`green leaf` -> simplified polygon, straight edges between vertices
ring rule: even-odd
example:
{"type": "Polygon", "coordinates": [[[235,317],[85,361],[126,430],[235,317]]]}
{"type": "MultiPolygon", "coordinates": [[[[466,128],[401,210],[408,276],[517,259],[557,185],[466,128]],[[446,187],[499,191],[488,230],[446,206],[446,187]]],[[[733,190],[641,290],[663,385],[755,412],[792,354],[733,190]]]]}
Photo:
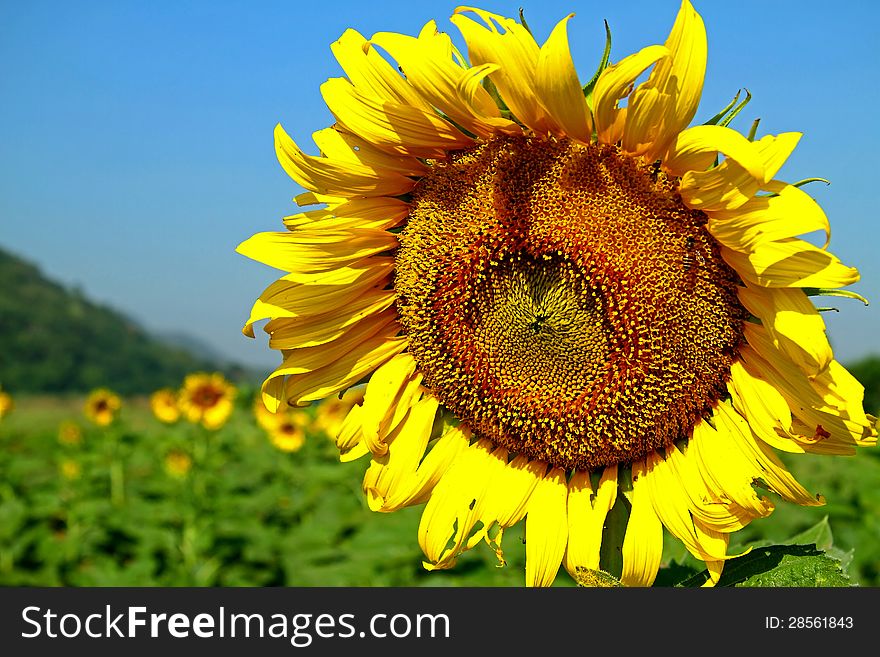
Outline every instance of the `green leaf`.
{"type": "MultiPolygon", "coordinates": [[[[745,555],[729,560],[717,585],[721,587],[849,587],[854,585],[844,571],[840,561],[817,549],[813,546],[795,545],[776,545],[755,548],[745,555]]],[[[709,578],[705,571],[680,584],[687,587],[700,586],[709,578]]]]}

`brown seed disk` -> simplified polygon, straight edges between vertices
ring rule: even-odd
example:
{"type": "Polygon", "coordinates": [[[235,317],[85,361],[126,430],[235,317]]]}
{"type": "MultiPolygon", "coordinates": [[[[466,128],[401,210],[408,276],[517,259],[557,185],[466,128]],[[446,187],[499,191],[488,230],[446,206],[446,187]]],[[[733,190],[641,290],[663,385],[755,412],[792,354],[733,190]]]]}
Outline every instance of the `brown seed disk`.
{"type": "Polygon", "coordinates": [[[676,193],[677,183],[650,164],[605,145],[582,146],[565,139],[497,138],[436,164],[416,187],[407,226],[400,235],[395,284],[400,318],[426,386],[477,434],[511,450],[571,470],[632,462],[689,434],[695,422],[721,398],[741,340],[745,312],[737,298],[738,277],[720,257],[718,246],[705,229],[705,214],[686,208],[676,193]]]}

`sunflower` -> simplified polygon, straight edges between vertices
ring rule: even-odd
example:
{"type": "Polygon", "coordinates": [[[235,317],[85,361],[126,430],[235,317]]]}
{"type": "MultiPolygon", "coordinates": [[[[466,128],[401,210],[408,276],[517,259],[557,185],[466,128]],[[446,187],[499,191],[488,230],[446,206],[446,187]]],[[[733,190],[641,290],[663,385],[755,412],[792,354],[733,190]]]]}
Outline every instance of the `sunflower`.
{"type": "Polygon", "coordinates": [[[200,423],[208,429],[218,429],[227,421],[233,409],[233,403],[236,393],[236,388],[220,373],[206,373],[198,372],[186,376],[178,401],[180,411],[190,423],[200,423]]]}
{"type": "Polygon", "coordinates": [[[164,460],[164,467],[167,474],[172,477],[181,479],[187,476],[192,467],[192,458],[187,452],[177,449],[169,451],[164,460]]]}
{"type": "Polygon", "coordinates": [[[107,426],[111,424],[115,418],[117,413],[121,407],[121,400],[118,395],[106,388],[99,388],[92,391],[87,398],[84,405],[84,412],[87,418],[99,426],[107,426]]]}
{"type": "Polygon", "coordinates": [[[305,431],[310,422],[309,417],[302,409],[286,408],[278,408],[277,412],[270,412],[259,395],[254,398],[254,413],[258,424],[265,430],[270,441],[275,447],[282,451],[289,452],[298,451],[304,443],[306,438],[305,431]]]}
{"type": "Polygon", "coordinates": [[[0,389],[0,419],[1,419],[10,413],[14,408],[14,402],[12,397],[6,392],[0,389]]]}
{"type": "Polygon", "coordinates": [[[284,452],[296,452],[304,445],[306,436],[305,431],[305,420],[301,413],[280,412],[275,414],[275,422],[267,428],[268,437],[273,446],[284,452]]]}
{"type": "Polygon", "coordinates": [[[60,423],[58,431],[58,441],[62,444],[72,446],[77,446],[81,444],[83,436],[81,427],[76,423],[69,420],[65,420],[60,423]]]}
{"type": "Polygon", "coordinates": [[[168,424],[177,422],[180,416],[180,410],[178,404],[178,392],[168,388],[162,388],[154,392],[150,397],[150,403],[151,409],[156,418],[162,422],[168,424]]]}
{"type": "Polygon", "coordinates": [[[566,16],[540,46],[523,22],[464,6],[450,18],[468,46],[466,59],[432,20],[416,37],[382,32],[368,39],[349,29],[331,47],[346,77],[327,80],[320,90],[337,123],[312,135],[321,155],[306,155],[279,125],[274,133],[277,156],[286,173],[308,191],[295,199],[300,206],[324,205],[286,218],[286,231],[259,233],[240,245],[239,253],[288,273],[261,294],[243,331],[250,337],[259,320],[284,359],[262,386],[267,405],[307,405],[367,380],[364,403],[351,409],[337,438],[342,460],[370,456],[362,486],[371,509],[385,513],[424,502],[418,536],[428,570],[451,568],[460,554],[485,540],[503,561],[503,530],[525,521],[526,585],[549,586],[562,566],[571,574],[603,570],[629,586],[651,586],[659,569],[665,529],[708,567],[708,585],[719,581],[732,533],[772,512],[777,499],[811,507],[825,502],[796,481],[776,453],[842,455],[876,443],[874,419],[863,412],[863,387],[835,360],[812,295],[835,292],[858,280],[858,272],[827,251],[829,227],[825,214],[801,187],[775,178],[801,136],[791,132],[755,138],[727,127],[741,105],[691,128],[702,91],[708,47],[703,20],[684,0],[667,40],[607,65],[606,57],[592,81],[582,86],[569,52],[566,16]],[[802,238],[815,231],[825,233],[822,248],[802,238]]]}

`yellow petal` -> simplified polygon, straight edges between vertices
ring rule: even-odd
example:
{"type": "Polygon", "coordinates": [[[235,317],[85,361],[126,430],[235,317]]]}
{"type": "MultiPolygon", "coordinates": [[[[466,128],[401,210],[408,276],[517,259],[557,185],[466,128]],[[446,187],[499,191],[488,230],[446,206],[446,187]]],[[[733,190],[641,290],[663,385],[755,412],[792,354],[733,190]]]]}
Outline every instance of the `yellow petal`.
{"type": "Polygon", "coordinates": [[[681,481],[669,463],[656,452],[648,455],[644,463],[633,463],[633,478],[635,487],[637,479],[643,477],[646,481],[649,497],[654,510],[664,526],[697,558],[707,562],[726,559],[726,544],[720,545],[713,536],[708,536],[700,530],[690,512],[690,506],[681,481]]]}
{"type": "Polygon", "coordinates": [[[547,464],[541,461],[530,460],[523,455],[519,455],[503,467],[496,476],[494,484],[488,492],[485,507],[485,518],[490,522],[495,521],[502,527],[507,528],[519,522],[525,515],[529,499],[538,483],[544,476],[547,470],[547,464]]]}
{"type": "Polygon", "coordinates": [[[355,162],[334,160],[324,157],[315,157],[304,154],[279,124],[275,129],[275,149],[280,164],[292,179],[307,189],[321,193],[348,196],[395,196],[409,192],[414,187],[415,181],[396,172],[355,162]]]}
{"type": "Polygon", "coordinates": [[[626,126],[623,138],[623,148],[628,152],[645,156],[651,159],[659,157],[676,135],[687,127],[696,112],[701,96],[707,57],[707,40],[703,22],[688,0],[684,0],[665,45],[669,52],[669,57],[659,61],[646,82],[635,89],[630,99],[626,126]]]}
{"type": "Polygon", "coordinates": [[[561,128],[562,136],[566,136],[585,144],[590,142],[592,133],[591,121],[582,86],[578,78],[569,49],[567,30],[567,22],[575,14],[571,14],[558,23],[541,49],[538,60],[536,75],[536,93],[547,112],[561,128]]]}
{"type": "Polygon", "coordinates": [[[561,468],[553,468],[537,485],[529,501],[526,519],[526,585],[532,587],[546,587],[552,584],[560,567],[566,547],[568,534],[567,511],[567,488],[565,471],[561,468]]]}
{"type": "Polygon", "coordinates": [[[371,41],[386,50],[400,65],[408,81],[428,103],[435,107],[457,124],[469,131],[483,137],[488,137],[506,127],[515,134],[521,132],[514,122],[500,117],[500,112],[486,90],[476,82],[490,72],[487,68],[466,69],[457,64],[452,57],[452,44],[447,34],[438,33],[435,22],[430,21],[417,38],[399,34],[385,32],[374,35],[371,41]]]}
{"type": "Polygon", "coordinates": [[[810,196],[795,186],[774,180],[763,186],[764,190],[774,192],[775,196],[757,196],[735,210],[711,212],[707,228],[718,241],[732,249],[742,252],[752,252],[761,243],[799,236],[820,230],[826,234],[823,248],[827,248],[830,238],[830,225],[824,212],[810,196]]]}
{"type": "Polygon", "coordinates": [[[382,439],[380,429],[386,418],[392,414],[399,403],[401,393],[414,376],[416,367],[415,359],[408,353],[401,353],[392,358],[376,370],[371,377],[366,387],[362,409],[362,433],[372,453],[377,456],[385,454],[387,446],[382,439]]]}
{"type": "Polygon", "coordinates": [[[702,420],[695,425],[688,443],[688,458],[692,459],[707,487],[717,499],[732,502],[754,517],[765,517],[773,511],[774,505],[769,498],[758,496],[752,486],[754,474],[754,466],[745,457],[741,450],[735,448],[727,438],[726,433],[722,434],[707,422],[702,420]]]}
{"type": "Polygon", "coordinates": [[[388,327],[355,349],[325,367],[307,374],[288,376],[285,381],[284,394],[289,404],[296,406],[306,405],[310,402],[335,394],[357,383],[407,346],[406,338],[396,337],[400,327],[393,323],[388,327]]]}
{"type": "Polygon", "coordinates": [[[744,167],[735,161],[727,159],[718,166],[706,171],[689,171],[683,175],[679,188],[682,199],[689,207],[709,212],[728,210],[739,208],[748,201],[764,186],[770,182],[794,149],[800,137],[800,133],[783,133],[776,136],[766,136],[753,144],[763,160],[764,166],[763,178],[754,176],[744,167]]]}
{"type": "Polygon", "coordinates": [[[468,447],[470,435],[465,427],[451,427],[430,448],[412,477],[401,483],[398,490],[390,491],[384,501],[383,510],[391,511],[411,505],[423,503],[432,492],[437,483],[448,470],[462,451],[468,447]]]}
{"type": "Polygon", "coordinates": [[[722,533],[729,533],[740,530],[756,516],[728,500],[723,500],[715,494],[702,476],[695,457],[687,454],[674,445],[667,449],[666,459],[682,486],[683,491],[688,499],[690,511],[695,520],[702,522],[706,527],[722,533]]]}
{"type": "Polygon", "coordinates": [[[701,125],[689,128],[677,134],[662,159],[664,167],[674,175],[681,176],[690,171],[704,171],[712,166],[718,153],[724,154],[728,159],[737,163],[754,178],[764,180],[764,162],[760,152],[755,145],[739,133],[729,128],[715,125],[701,125]]]}
{"type": "Polygon", "coordinates": [[[755,479],[759,478],[772,490],[788,501],[805,506],[820,506],[825,503],[821,495],[812,495],[798,483],[771,449],[762,442],[756,439],[744,418],[728,404],[720,403],[714,413],[719,432],[725,433],[729,438],[755,466],[755,479]]]}
{"type": "Polygon", "coordinates": [[[728,387],[733,405],[747,420],[753,431],[768,444],[775,448],[794,453],[803,453],[809,450],[809,444],[791,431],[792,421],[791,411],[783,396],[769,383],[763,379],[751,375],[740,360],[731,366],[731,377],[728,387]]]}
{"type": "MultiPolygon", "coordinates": [[[[626,96],[631,85],[646,69],[665,57],[669,57],[669,50],[665,46],[653,45],[643,49],[606,68],[599,77],[595,86],[593,95],[595,127],[599,143],[614,144],[620,136],[612,133],[612,128],[619,125],[617,121],[620,110],[617,106],[619,100],[626,96]]],[[[629,115],[626,122],[629,123],[629,115]]]]}
{"type": "MultiPolygon", "coordinates": [[[[491,442],[484,439],[464,449],[458,456],[434,488],[422,514],[418,532],[419,543],[427,559],[423,564],[427,570],[447,568],[453,566],[459,554],[466,549],[469,538],[482,513],[486,492],[497,470],[498,461],[491,456],[493,446],[491,442]]],[[[486,527],[477,528],[477,536],[485,535],[486,527]]]]}
{"type": "Polygon", "coordinates": [[[632,505],[622,548],[623,564],[621,583],[632,587],[651,587],[659,569],[663,546],[663,526],[653,506],[651,495],[644,473],[642,463],[633,465],[633,488],[631,498],[632,505]]]}
{"type": "Polygon", "coordinates": [[[285,217],[284,224],[290,230],[301,228],[318,228],[330,225],[335,229],[346,229],[360,226],[387,229],[397,225],[406,218],[410,210],[409,204],[399,199],[384,197],[364,198],[348,199],[344,202],[336,204],[331,209],[313,210],[285,217]]]}
{"type": "Polygon", "coordinates": [[[428,172],[428,167],[417,158],[394,155],[377,149],[364,139],[336,128],[326,128],[313,133],[313,141],[320,150],[323,156],[337,162],[348,162],[361,165],[372,169],[398,173],[405,176],[422,176],[428,172]]]}
{"type": "Polygon", "coordinates": [[[747,310],[761,320],[777,347],[791,358],[808,376],[813,377],[825,370],[833,359],[833,353],[825,332],[824,321],[805,293],[801,289],[785,288],[754,288],[748,285],[739,289],[739,298],[747,310]]]}
{"type": "Polygon", "coordinates": [[[335,270],[352,264],[368,256],[392,250],[398,245],[396,236],[384,230],[368,228],[354,228],[345,230],[302,229],[291,232],[267,232],[257,233],[237,247],[236,252],[267,265],[284,271],[310,274],[335,270]]]}
{"type": "MultiPolygon", "coordinates": [[[[444,158],[448,151],[466,148],[473,144],[473,140],[432,111],[389,101],[381,102],[361,94],[346,80],[341,78],[332,78],[321,85],[321,93],[328,107],[340,123],[349,131],[360,136],[377,147],[389,152],[407,156],[444,158]]],[[[362,193],[348,195],[378,195],[362,193]]]]}
{"type": "Polygon", "coordinates": [[[597,570],[599,566],[602,532],[606,517],[616,500],[618,487],[617,480],[617,466],[605,467],[594,496],[591,484],[589,471],[575,471],[569,482],[567,513],[569,535],[563,565],[572,577],[576,576],[578,568],[597,570]]]}
{"type": "Polygon", "coordinates": [[[743,278],[752,283],[766,287],[801,287],[840,288],[859,281],[858,270],[844,265],[837,257],[805,241],[795,238],[787,238],[781,240],[762,243],[749,253],[742,253],[722,246],[721,255],[743,278]]]}
{"type": "Polygon", "coordinates": [[[386,448],[386,454],[373,456],[373,461],[364,476],[363,489],[366,494],[369,507],[374,511],[391,511],[385,507],[386,498],[392,495],[409,495],[412,491],[411,486],[417,468],[427,448],[439,402],[433,395],[428,395],[410,408],[403,421],[383,442],[386,448]]]}
{"type": "Polygon", "coordinates": [[[377,52],[373,49],[362,35],[352,29],[347,29],[339,39],[331,45],[331,50],[351,82],[360,94],[373,98],[381,102],[386,101],[411,106],[430,111],[430,107],[396,70],[377,52]]]}
{"type": "Polygon", "coordinates": [[[514,20],[471,7],[458,7],[450,20],[460,31],[467,45],[470,59],[474,65],[494,64],[500,67],[489,75],[507,106],[516,118],[537,133],[546,133],[550,126],[545,110],[536,102],[535,93],[537,66],[540,49],[528,30],[514,20]],[[488,27],[483,27],[471,18],[461,15],[466,10],[478,15],[488,27]],[[496,29],[496,22],[504,31],[496,29]]]}

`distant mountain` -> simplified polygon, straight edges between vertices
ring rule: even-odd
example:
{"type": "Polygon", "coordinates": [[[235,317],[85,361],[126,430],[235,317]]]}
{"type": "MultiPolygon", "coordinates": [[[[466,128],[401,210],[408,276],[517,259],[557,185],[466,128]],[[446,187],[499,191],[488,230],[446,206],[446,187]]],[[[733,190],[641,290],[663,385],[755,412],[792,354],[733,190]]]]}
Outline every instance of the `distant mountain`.
{"type": "Polygon", "coordinates": [[[136,322],[118,311],[90,300],[80,290],[67,288],[46,278],[37,267],[0,248],[0,385],[13,392],[40,392],[51,393],[84,392],[104,385],[122,394],[148,393],[160,387],[178,387],[187,373],[200,370],[221,371],[234,380],[251,382],[258,377],[243,366],[229,363],[210,348],[190,337],[177,334],[165,339],[150,334],[136,322]]]}

